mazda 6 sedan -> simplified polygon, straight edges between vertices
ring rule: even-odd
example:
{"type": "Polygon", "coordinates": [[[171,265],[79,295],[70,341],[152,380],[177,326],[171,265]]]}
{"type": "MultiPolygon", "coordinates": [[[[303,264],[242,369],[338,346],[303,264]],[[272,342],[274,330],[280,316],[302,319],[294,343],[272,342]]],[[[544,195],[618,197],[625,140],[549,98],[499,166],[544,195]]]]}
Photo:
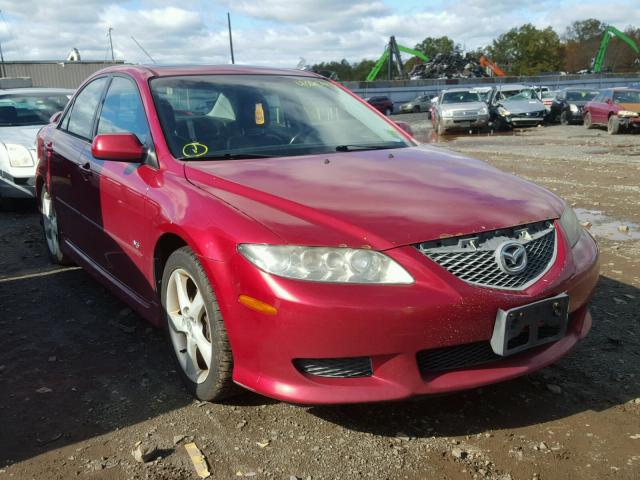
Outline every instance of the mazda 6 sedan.
{"type": "Polygon", "coordinates": [[[277,399],[310,404],[381,401],[467,389],[528,374],[558,360],[586,335],[592,325],[587,305],[598,276],[598,249],[564,201],[542,188],[478,161],[435,147],[418,145],[404,130],[338,84],[310,72],[242,67],[150,67],[125,65],[107,68],[86,80],[65,109],[38,134],[36,185],[47,246],[53,262],[80,264],[152,324],[165,328],[171,351],[186,386],[198,399],[218,401],[233,393],[235,384],[277,399]]]}

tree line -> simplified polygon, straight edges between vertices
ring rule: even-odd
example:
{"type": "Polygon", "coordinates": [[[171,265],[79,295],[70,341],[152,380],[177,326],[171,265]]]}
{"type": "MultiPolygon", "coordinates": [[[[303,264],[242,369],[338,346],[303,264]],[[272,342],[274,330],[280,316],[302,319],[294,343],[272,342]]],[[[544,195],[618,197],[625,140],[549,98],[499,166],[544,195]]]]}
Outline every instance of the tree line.
{"type": "MultiPolygon", "coordinates": [[[[491,44],[468,53],[464,56],[476,59],[484,55],[500,66],[508,75],[519,76],[534,75],[553,72],[565,72],[572,73],[590,69],[607,25],[599,20],[592,18],[574,22],[566,28],[564,33],[560,35],[550,27],[541,29],[529,23],[513,28],[494,39],[491,44]]],[[[640,70],[640,60],[635,52],[626,44],[617,38],[612,38],[605,57],[603,71],[628,72],[640,70]]],[[[364,59],[353,63],[343,59],[339,61],[322,62],[312,66],[313,70],[328,70],[336,72],[341,80],[364,80],[377,61],[364,59]]],[[[440,54],[444,55],[463,54],[462,46],[447,36],[437,37],[428,37],[413,47],[431,59],[440,54]]],[[[626,34],[640,45],[640,29],[630,26],[623,30],[626,34]]],[[[405,60],[405,68],[407,72],[420,60],[415,57],[405,60]]],[[[381,71],[386,72],[386,66],[381,71]]]]}

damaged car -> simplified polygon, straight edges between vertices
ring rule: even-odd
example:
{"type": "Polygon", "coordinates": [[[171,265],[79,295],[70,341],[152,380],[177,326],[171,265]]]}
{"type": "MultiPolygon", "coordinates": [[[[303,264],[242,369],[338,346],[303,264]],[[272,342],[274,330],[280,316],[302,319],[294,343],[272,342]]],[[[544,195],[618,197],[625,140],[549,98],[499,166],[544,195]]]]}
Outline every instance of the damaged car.
{"type": "Polygon", "coordinates": [[[622,88],[612,88],[603,90],[591,101],[586,104],[584,108],[584,125],[588,128],[592,128],[596,126],[606,126],[608,133],[613,134],[636,131],[640,131],[640,89],[622,88]]]}
{"type": "Polygon", "coordinates": [[[72,94],[74,90],[59,89],[21,88],[0,90],[0,205],[9,206],[14,199],[24,199],[35,198],[35,186],[34,182],[36,169],[35,140],[37,131],[44,125],[48,123],[51,116],[64,108],[72,94]]]}
{"type": "Polygon", "coordinates": [[[592,328],[588,304],[599,275],[598,248],[592,237],[582,228],[572,208],[554,193],[475,159],[434,146],[418,144],[408,133],[343,87],[311,72],[241,66],[154,66],[122,65],[105,68],[86,80],[63,113],[38,133],[36,185],[46,245],[53,262],[76,262],[152,324],[164,329],[176,368],[162,373],[162,379],[180,377],[193,396],[218,402],[236,392],[235,384],[270,397],[299,404],[322,404],[385,401],[469,389],[526,375],[563,358],[592,328]]]}
{"type": "Polygon", "coordinates": [[[490,118],[491,126],[499,130],[503,130],[518,127],[528,127],[541,125],[545,120],[547,111],[536,90],[532,87],[521,85],[499,85],[494,87],[489,95],[489,100],[490,118]]]}
{"type": "Polygon", "coordinates": [[[474,89],[459,88],[443,90],[438,97],[438,101],[434,105],[431,110],[431,119],[434,128],[439,135],[445,134],[448,131],[459,129],[480,129],[487,126],[489,118],[489,111],[486,103],[482,101],[479,94],[474,89]]]}

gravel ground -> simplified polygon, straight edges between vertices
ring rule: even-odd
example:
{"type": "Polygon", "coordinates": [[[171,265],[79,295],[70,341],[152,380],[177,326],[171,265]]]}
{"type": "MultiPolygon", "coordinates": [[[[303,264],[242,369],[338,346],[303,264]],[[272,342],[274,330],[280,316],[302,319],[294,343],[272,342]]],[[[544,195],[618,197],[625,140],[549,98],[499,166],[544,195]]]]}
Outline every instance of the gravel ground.
{"type": "Polygon", "coordinates": [[[423,114],[396,116],[411,123],[421,141],[437,141],[443,147],[484,159],[495,166],[550,188],[576,207],[599,240],[602,252],[602,277],[591,307],[595,323],[591,334],[561,362],[533,375],[498,385],[452,395],[385,404],[321,407],[292,406],[248,393],[221,405],[193,401],[182,389],[161,333],[152,329],[80,269],[58,270],[48,263],[34,206],[24,203],[14,212],[0,213],[0,415],[0,479],[180,479],[197,478],[183,444],[193,440],[206,457],[213,478],[324,479],[602,479],[640,479],[640,329],[638,311],[640,279],[640,135],[608,136],[605,131],[555,126],[497,135],[481,134],[435,138],[423,114]],[[138,447],[152,449],[151,462],[138,463],[131,452],[138,447]]]}

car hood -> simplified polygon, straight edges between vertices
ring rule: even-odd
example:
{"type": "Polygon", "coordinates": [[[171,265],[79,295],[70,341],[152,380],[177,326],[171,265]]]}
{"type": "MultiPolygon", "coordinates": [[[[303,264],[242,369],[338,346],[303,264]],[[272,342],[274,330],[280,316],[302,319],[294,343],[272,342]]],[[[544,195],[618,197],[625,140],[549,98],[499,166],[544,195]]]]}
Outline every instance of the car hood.
{"type": "Polygon", "coordinates": [[[41,129],[43,125],[36,125],[33,126],[0,127],[0,142],[7,144],[18,144],[30,149],[34,149],[35,147],[36,134],[41,129]]]}
{"type": "Polygon", "coordinates": [[[441,109],[444,111],[463,110],[468,111],[475,110],[479,110],[484,107],[486,108],[486,103],[478,101],[480,102],[451,103],[441,104],[441,109]]]}
{"type": "Polygon", "coordinates": [[[436,239],[524,224],[559,217],[564,207],[563,201],[549,192],[529,182],[498,170],[481,161],[467,158],[433,145],[401,149],[340,153],[312,156],[214,162],[194,161],[185,164],[185,175],[188,180],[260,222],[287,243],[293,244],[359,247],[365,245],[379,250],[436,239]]]}
{"type": "Polygon", "coordinates": [[[545,109],[544,105],[541,101],[535,100],[517,100],[515,101],[505,100],[500,102],[501,106],[510,112],[515,114],[531,112],[537,112],[545,109]]]}
{"type": "Polygon", "coordinates": [[[627,110],[635,112],[640,112],[640,103],[619,103],[620,108],[624,110],[627,110]]]}

